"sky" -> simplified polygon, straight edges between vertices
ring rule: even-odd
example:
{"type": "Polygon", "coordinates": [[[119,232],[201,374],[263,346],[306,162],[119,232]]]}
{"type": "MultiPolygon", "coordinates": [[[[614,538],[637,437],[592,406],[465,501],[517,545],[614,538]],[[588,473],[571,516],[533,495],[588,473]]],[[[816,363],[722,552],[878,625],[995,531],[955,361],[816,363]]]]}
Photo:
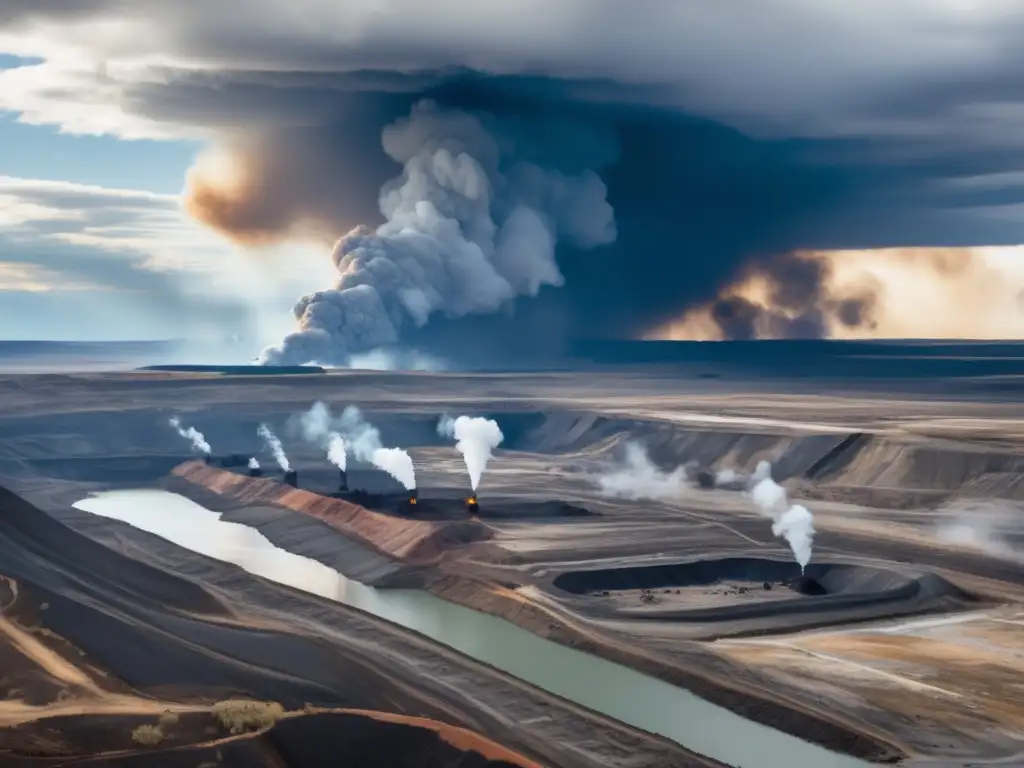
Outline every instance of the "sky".
{"type": "Polygon", "coordinates": [[[428,7],[410,0],[271,0],[249,3],[8,0],[0,11],[0,338],[236,340],[266,362],[343,362],[381,348],[496,356],[531,353],[583,335],[646,338],[887,337],[1019,338],[1024,331],[1024,150],[1021,40],[1024,6],[1010,0],[860,0],[740,0],[723,5],[686,0],[476,0],[439,0],[428,7]]]}

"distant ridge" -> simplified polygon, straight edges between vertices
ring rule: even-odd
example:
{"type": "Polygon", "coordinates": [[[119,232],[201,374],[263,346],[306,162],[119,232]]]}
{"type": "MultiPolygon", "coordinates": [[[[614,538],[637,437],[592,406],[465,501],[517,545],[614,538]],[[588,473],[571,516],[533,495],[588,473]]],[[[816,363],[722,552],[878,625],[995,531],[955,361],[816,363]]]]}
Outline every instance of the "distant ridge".
{"type": "Polygon", "coordinates": [[[99,351],[142,351],[149,352],[175,349],[183,343],[175,340],[131,340],[109,341],[70,341],[48,340],[0,340],[0,354],[22,354],[63,352],[76,353],[99,351]]]}
{"type": "Polygon", "coordinates": [[[327,372],[324,368],[317,366],[274,366],[252,365],[150,365],[136,368],[137,371],[188,373],[217,373],[227,375],[285,375],[308,374],[322,374],[327,372]]]}
{"type": "Polygon", "coordinates": [[[642,358],[646,359],[676,357],[689,360],[715,360],[734,359],[748,354],[754,357],[796,356],[807,357],[864,355],[950,357],[1024,357],[1024,340],[944,340],[922,339],[876,339],[854,340],[817,339],[741,340],[719,341],[580,339],[571,342],[569,354],[582,356],[591,354],[642,358]]]}
{"type": "Polygon", "coordinates": [[[902,378],[1024,376],[1024,341],[894,340],[768,340],[705,342],[689,341],[577,340],[570,345],[567,357],[577,363],[612,367],[626,365],[690,366],[697,365],[709,366],[717,371],[748,372],[763,376],[808,376],[832,378],[902,378]]]}

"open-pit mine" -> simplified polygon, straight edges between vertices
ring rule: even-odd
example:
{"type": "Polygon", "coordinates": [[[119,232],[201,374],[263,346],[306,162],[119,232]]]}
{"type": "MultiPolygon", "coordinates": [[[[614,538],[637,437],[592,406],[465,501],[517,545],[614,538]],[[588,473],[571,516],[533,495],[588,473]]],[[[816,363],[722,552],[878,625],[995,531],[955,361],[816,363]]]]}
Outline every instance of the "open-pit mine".
{"type": "Polygon", "coordinates": [[[518,766],[524,768],[841,768],[881,763],[920,766],[1024,765],[1024,407],[1002,379],[995,398],[983,386],[895,381],[755,382],[655,370],[458,375],[351,372],[261,376],[171,372],[0,376],[0,764],[14,766],[518,766]]]}

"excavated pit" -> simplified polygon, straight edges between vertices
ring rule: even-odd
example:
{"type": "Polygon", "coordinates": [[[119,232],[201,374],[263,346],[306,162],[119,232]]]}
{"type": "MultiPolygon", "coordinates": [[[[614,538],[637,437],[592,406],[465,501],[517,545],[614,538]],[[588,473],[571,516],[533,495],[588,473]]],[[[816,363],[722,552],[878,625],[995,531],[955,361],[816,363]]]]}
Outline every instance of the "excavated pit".
{"type": "Polygon", "coordinates": [[[934,574],[910,570],[839,563],[810,563],[802,573],[799,565],[791,561],[736,557],[656,565],[562,572],[550,582],[556,591],[582,600],[582,605],[636,619],[650,619],[686,622],[724,622],[757,619],[769,616],[828,614],[832,616],[877,607],[890,616],[921,611],[945,601],[970,602],[973,598],[934,574]]]}

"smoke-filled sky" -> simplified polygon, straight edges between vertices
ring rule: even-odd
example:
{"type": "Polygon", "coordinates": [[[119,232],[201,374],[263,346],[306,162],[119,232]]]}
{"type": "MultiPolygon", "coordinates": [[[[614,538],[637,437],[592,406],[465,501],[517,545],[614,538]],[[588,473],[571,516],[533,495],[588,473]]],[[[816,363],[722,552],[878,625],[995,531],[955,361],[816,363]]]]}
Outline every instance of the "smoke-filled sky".
{"type": "Polygon", "coordinates": [[[25,338],[124,335],[126,311],[135,336],[227,333],[243,337],[270,362],[338,361],[396,346],[445,355],[454,350],[511,355],[579,336],[708,338],[817,335],[1020,336],[1024,306],[1024,157],[1023,4],[1009,0],[859,0],[735,0],[723,4],[688,0],[477,0],[223,1],[6,0],[0,11],[0,336],[25,338]],[[911,320],[898,308],[921,294],[929,298],[911,320]]]}

